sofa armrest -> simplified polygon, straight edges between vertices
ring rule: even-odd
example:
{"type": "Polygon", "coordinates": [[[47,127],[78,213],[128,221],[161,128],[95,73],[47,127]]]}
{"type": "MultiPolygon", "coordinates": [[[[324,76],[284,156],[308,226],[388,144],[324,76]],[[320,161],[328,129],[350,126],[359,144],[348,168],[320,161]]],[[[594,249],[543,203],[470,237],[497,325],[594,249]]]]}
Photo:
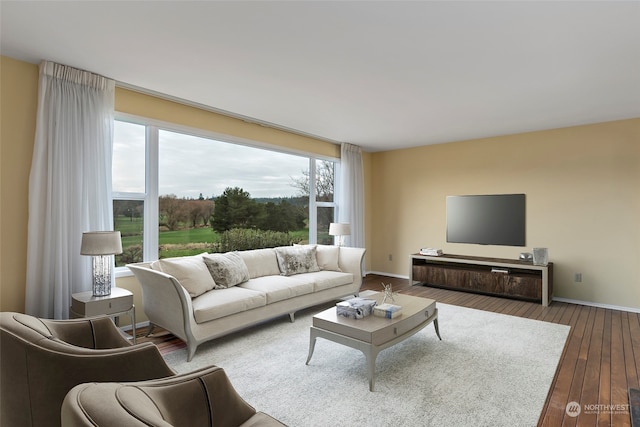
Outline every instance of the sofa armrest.
{"type": "Polygon", "coordinates": [[[188,293],[174,277],[165,273],[142,266],[128,263],[127,267],[134,273],[142,288],[143,306],[144,311],[150,322],[167,330],[188,343],[192,338],[191,326],[195,323],[191,298],[188,293]]]}
{"type": "Polygon", "coordinates": [[[343,272],[347,272],[353,274],[354,284],[358,284],[358,288],[361,286],[364,275],[363,266],[363,260],[366,249],[364,248],[347,247],[341,246],[339,252],[339,258],[338,263],[340,268],[343,272]]]}

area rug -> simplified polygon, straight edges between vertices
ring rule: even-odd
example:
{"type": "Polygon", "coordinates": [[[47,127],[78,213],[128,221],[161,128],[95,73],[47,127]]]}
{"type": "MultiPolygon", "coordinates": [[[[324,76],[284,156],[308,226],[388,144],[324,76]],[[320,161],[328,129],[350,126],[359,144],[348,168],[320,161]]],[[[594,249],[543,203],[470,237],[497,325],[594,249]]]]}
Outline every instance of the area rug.
{"type": "Polygon", "coordinates": [[[211,365],[222,367],[241,396],[258,410],[265,412],[293,427],[356,426],[535,426],[542,410],[569,332],[567,326],[438,303],[441,341],[437,337],[432,325],[397,345],[381,352],[377,358],[375,392],[369,391],[364,355],[359,351],[319,338],[311,362],[306,366],[312,315],[325,307],[318,307],[298,314],[293,324],[282,318],[200,345],[192,362],[186,362],[187,350],[182,349],[167,353],[165,359],[177,372],[183,373],[211,365]]]}

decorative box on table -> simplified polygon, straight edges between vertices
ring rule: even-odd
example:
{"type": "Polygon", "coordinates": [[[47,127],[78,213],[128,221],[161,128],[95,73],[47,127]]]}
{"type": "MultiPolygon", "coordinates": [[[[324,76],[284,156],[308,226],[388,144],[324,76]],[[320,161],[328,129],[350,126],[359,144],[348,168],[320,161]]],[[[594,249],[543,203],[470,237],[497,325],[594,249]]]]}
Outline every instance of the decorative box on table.
{"type": "Polygon", "coordinates": [[[355,319],[361,319],[372,314],[374,306],[377,304],[376,300],[362,298],[360,297],[356,297],[348,300],[337,303],[336,305],[337,315],[355,319]]]}

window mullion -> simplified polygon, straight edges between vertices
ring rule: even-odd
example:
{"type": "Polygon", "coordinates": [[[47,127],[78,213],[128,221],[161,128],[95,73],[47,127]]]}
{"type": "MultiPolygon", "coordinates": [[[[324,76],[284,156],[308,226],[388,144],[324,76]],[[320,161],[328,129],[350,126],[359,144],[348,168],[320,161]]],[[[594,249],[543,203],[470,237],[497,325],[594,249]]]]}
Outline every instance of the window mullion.
{"type": "Polygon", "coordinates": [[[316,193],[316,162],[315,158],[311,157],[309,159],[309,243],[313,244],[317,243],[317,216],[316,193]]]}
{"type": "Polygon", "coordinates": [[[146,169],[145,173],[146,191],[144,218],[144,230],[143,259],[146,261],[158,259],[159,235],[158,237],[159,223],[159,139],[159,131],[157,126],[146,126],[146,169]]]}

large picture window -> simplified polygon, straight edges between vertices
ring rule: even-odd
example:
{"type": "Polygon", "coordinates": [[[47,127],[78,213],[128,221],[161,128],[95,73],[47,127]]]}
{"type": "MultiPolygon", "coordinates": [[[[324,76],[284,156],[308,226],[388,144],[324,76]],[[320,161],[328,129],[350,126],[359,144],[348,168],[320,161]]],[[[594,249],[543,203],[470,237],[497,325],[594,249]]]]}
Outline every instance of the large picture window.
{"type": "Polygon", "coordinates": [[[113,187],[114,227],[122,233],[123,254],[116,256],[116,267],[129,263],[208,252],[220,252],[296,243],[332,243],[328,228],[336,213],[335,184],[338,170],[336,159],[321,159],[311,156],[243,144],[212,137],[196,130],[181,131],[140,121],[116,120],[114,128],[113,187]]]}

